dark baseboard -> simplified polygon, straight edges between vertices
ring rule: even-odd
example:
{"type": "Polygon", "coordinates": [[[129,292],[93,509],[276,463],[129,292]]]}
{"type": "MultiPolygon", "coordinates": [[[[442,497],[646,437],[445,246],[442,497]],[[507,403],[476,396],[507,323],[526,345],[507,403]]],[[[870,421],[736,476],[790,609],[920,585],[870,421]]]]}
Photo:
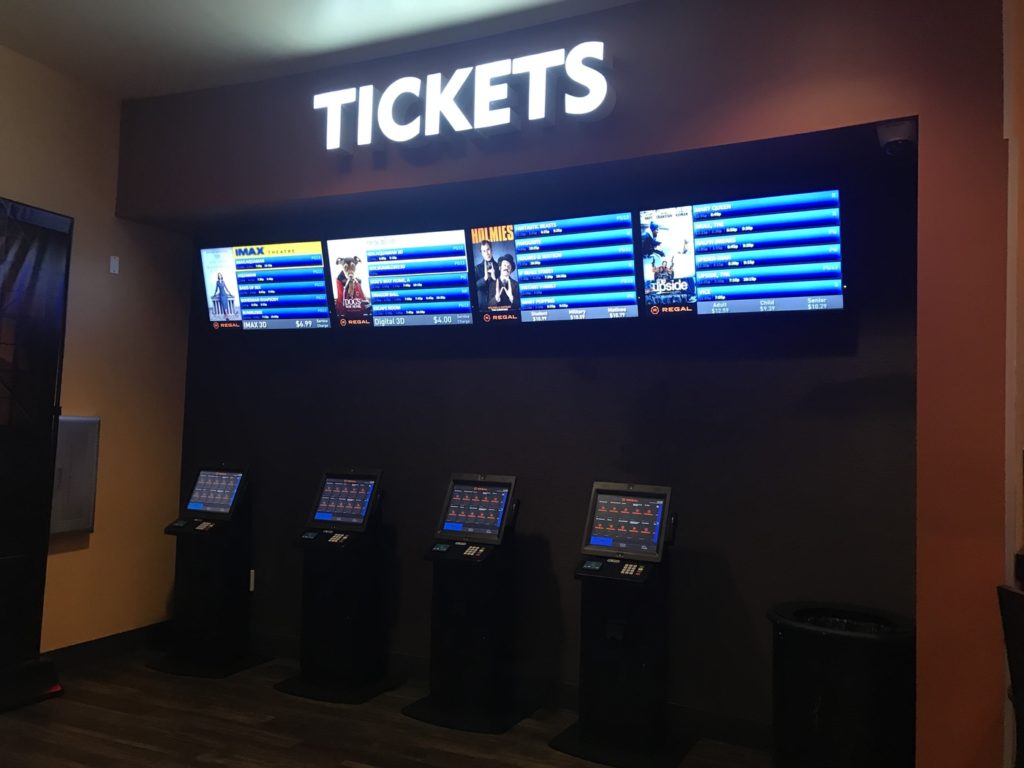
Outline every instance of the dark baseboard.
{"type": "Polygon", "coordinates": [[[170,623],[162,622],[157,624],[147,626],[102,638],[48,652],[44,655],[60,666],[73,667],[77,665],[93,663],[150,649],[163,649],[166,645],[170,623]]]}

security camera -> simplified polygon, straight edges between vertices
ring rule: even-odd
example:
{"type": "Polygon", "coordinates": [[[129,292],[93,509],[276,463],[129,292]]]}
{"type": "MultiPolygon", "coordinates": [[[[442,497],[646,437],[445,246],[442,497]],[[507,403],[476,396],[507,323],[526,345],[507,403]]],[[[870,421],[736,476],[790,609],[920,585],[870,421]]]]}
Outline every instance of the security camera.
{"type": "Polygon", "coordinates": [[[885,122],[877,124],[876,129],[879,143],[886,155],[894,157],[909,154],[917,143],[917,124],[915,120],[905,119],[885,122]]]}

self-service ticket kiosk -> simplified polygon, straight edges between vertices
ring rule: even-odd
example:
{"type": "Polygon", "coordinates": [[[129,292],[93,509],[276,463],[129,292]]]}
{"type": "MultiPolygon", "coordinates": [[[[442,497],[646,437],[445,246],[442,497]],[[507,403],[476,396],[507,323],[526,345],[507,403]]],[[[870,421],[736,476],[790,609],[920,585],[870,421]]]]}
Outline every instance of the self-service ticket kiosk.
{"type": "Polygon", "coordinates": [[[452,477],[433,543],[425,556],[433,562],[433,582],[429,695],[402,710],[409,716],[438,725],[475,732],[503,733],[523,716],[515,683],[513,571],[514,556],[508,539],[514,525],[518,504],[514,499],[514,476],[457,474],[452,477]]]}
{"type": "Polygon", "coordinates": [[[179,517],[165,528],[165,533],[176,537],[176,552],[171,644],[168,656],[150,665],[160,671],[207,677],[227,676],[252,664],[249,639],[249,616],[251,549],[251,523],[246,492],[246,476],[241,470],[201,470],[189,498],[179,517]]]}
{"type": "Polygon", "coordinates": [[[686,749],[680,739],[672,736],[667,717],[670,609],[668,545],[674,534],[674,516],[669,512],[670,491],[669,487],[597,482],[593,486],[582,546],[583,557],[574,573],[581,583],[581,617],[578,722],[550,742],[555,749],[597,762],[623,766],[676,766],[686,749]]]}
{"type": "Polygon", "coordinates": [[[380,472],[372,469],[325,475],[299,543],[304,551],[301,646],[301,674],[276,685],[279,691],[319,700],[354,704],[364,702],[387,688],[388,641],[385,584],[387,562],[380,532],[380,472]]]}

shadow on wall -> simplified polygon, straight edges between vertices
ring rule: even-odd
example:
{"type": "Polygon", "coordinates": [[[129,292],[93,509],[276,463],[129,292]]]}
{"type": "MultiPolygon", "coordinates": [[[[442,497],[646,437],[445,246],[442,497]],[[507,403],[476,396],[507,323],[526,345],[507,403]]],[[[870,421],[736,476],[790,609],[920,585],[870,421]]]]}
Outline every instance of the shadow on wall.
{"type": "Polygon", "coordinates": [[[49,546],[49,555],[60,554],[89,549],[91,539],[91,534],[86,532],[68,532],[70,533],[55,534],[51,536],[49,546]]]}
{"type": "Polygon", "coordinates": [[[767,621],[762,625],[755,625],[748,606],[742,600],[731,568],[722,553],[710,550],[679,549],[672,554],[672,594],[678,597],[673,608],[673,690],[677,704],[685,709],[720,716],[727,722],[731,738],[735,739],[738,733],[754,733],[759,737],[769,729],[769,722],[736,722],[737,716],[759,709],[750,702],[759,703],[769,697],[764,672],[768,660],[764,658],[764,636],[770,632],[767,621]],[[736,691],[722,681],[744,681],[749,700],[745,706],[735,701],[736,691]]]}
{"type": "Polygon", "coordinates": [[[558,695],[557,682],[561,680],[561,654],[564,641],[561,618],[561,602],[553,564],[550,542],[540,535],[516,534],[514,538],[517,559],[516,610],[519,620],[517,630],[520,657],[517,661],[522,700],[538,706],[555,702],[558,695]]]}

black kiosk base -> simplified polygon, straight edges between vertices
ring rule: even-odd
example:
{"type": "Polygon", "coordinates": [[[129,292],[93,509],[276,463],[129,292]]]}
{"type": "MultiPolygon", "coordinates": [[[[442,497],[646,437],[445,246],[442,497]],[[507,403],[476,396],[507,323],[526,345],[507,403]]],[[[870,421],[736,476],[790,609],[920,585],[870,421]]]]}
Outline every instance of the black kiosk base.
{"type": "Polygon", "coordinates": [[[665,743],[644,747],[617,744],[613,741],[604,741],[583,736],[580,731],[580,726],[577,722],[551,740],[550,746],[557,751],[592,762],[622,768],[677,768],[699,739],[698,735],[673,732],[665,743]]]}
{"type": "Polygon", "coordinates": [[[400,679],[388,675],[388,606],[390,602],[385,577],[393,567],[380,525],[379,470],[350,470],[346,473],[325,475],[318,496],[299,543],[304,553],[300,674],[275,685],[276,690],[292,695],[331,703],[360,704],[400,685],[400,679]]]}
{"type": "Polygon", "coordinates": [[[667,705],[669,670],[669,566],[665,544],[672,539],[673,519],[668,512],[669,488],[625,484],[595,483],[583,545],[584,558],[574,573],[581,584],[579,721],[549,742],[554,749],[595,762],[625,768],[665,768],[678,766],[697,739],[670,728],[667,705]]]}
{"type": "Polygon", "coordinates": [[[205,471],[200,473],[189,501],[181,516],[166,527],[165,533],[176,537],[175,579],[170,647],[167,655],[150,663],[148,668],[171,674],[211,678],[227,677],[266,660],[251,653],[249,637],[249,616],[251,549],[250,525],[243,472],[205,471]]]}
{"type": "Polygon", "coordinates": [[[425,557],[433,562],[433,579],[429,695],[403,709],[403,714],[435,725],[470,732],[497,734],[506,732],[528,713],[522,703],[515,670],[513,576],[514,559],[510,546],[502,539],[513,528],[517,505],[513,500],[515,477],[487,475],[453,475],[433,545],[425,557]]]}
{"type": "Polygon", "coordinates": [[[460,542],[436,542],[447,549],[435,550],[431,631],[430,694],[402,709],[407,716],[431,724],[462,731],[492,734],[505,733],[529,713],[521,701],[512,667],[511,637],[515,628],[511,608],[510,564],[501,562],[501,555],[494,547],[460,542]]]}
{"type": "Polygon", "coordinates": [[[247,652],[244,656],[225,660],[212,660],[208,662],[179,656],[171,652],[147,663],[146,667],[155,671],[173,675],[213,679],[222,679],[236,674],[269,661],[270,657],[247,652]]]}
{"type": "Polygon", "coordinates": [[[513,728],[517,723],[530,714],[529,708],[525,706],[516,706],[504,712],[471,711],[460,707],[453,709],[427,696],[403,708],[402,712],[411,718],[437,726],[473,733],[490,734],[504,734],[513,728]]]}
{"type": "Polygon", "coordinates": [[[352,705],[359,705],[400,686],[403,681],[401,677],[380,677],[367,683],[362,684],[318,678],[301,673],[300,674],[276,684],[275,689],[285,694],[322,702],[352,705]]]}
{"type": "Polygon", "coordinates": [[[59,680],[53,663],[47,659],[42,658],[0,670],[0,713],[39,702],[62,694],[64,689],[59,680]]]}

